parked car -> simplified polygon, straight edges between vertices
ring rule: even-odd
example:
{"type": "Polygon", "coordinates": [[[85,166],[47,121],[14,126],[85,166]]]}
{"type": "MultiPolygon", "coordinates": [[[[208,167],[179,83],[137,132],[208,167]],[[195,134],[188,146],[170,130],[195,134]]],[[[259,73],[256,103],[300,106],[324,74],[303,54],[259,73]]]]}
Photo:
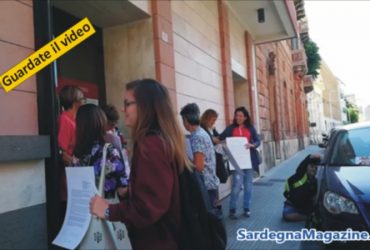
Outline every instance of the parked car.
{"type": "Polygon", "coordinates": [[[332,131],[323,156],[322,165],[318,167],[317,177],[318,181],[318,193],[316,199],[315,211],[314,216],[310,218],[307,225],[313,224],[320,229],[324,231],[346,231],[349,227],[354,231],[366,231],[370,233],[370,122],[347,125],[339,128],[332,131]]]}

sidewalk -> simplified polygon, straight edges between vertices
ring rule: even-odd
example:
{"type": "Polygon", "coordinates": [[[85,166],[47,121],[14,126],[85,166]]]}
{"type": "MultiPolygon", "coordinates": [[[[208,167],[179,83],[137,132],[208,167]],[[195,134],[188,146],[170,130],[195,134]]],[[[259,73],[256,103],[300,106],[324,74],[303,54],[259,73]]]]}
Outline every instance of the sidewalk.
{"type": "Polygon", "coordinates": [[[265,228],[276,231],[294,231],[299,230],[304,227],[304,222],[286,222],[282,220],[282,211],[284,199],[283,192],[286,179],[295,172],[295,170],[299,163],[310,153],[318,152],[320,149],[316,146],[310,146],[303,150],[298,152],[292,157],[269,170],[263,177],[256,180],[253,186],[251,213],[251,218],[245,218],[242,214],[242,191],[240,194],[239,209],[237,212],[238,220],[232,220],[228,218],[229,201],[229,197],[225,198],[222,203],[225,220],[226,228],[228,232],[228,244],[227,249],[314,249],[320,249],[322,245],[314,244],[306,244],[307,242],[301,245],[300,241],[292,241],[282,244],[278,244],[273,241],[246,241],[240,242],[236,240],[236,233],[239,228],[245,228],[252,231],[259,231],[265,228]]]}

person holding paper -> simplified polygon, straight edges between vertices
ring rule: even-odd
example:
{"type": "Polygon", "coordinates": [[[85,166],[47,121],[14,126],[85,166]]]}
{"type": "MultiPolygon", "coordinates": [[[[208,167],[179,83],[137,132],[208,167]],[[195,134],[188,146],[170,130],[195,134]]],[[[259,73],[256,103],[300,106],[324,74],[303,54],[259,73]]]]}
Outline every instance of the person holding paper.
{"type": "Polygon", "coordinates": [[[229,209],[229,217],[232,219],[237,219],[236,213],[239,194],[242,186],[244,190],[244,200],[243,198],[244,216],[246,217],[250,217],[250,204],[252,192],[253,184],[252,186],[253,174],[253,170],[255,167],[259,168],[258,167],[259,162],[257,154],[255,150],[260,144],[260,140],[258,135],[254,127],[251,122],[249,114],[245,107],[238,107],[234,112],[234,118],[233,123],[224,130],[219,136],[219,140],[224,140],[228,137],[243,137],[247,138],[248,142],[245,147],[250,150],[250,154],[252,166],[254,168],[252,169],[242,169],[243,176],[235,170],[233,174],[232,186],[229,209]]]}
{"type": "Polygon", "coordinates": [[[157,81],[151,79],[135,80],[127,84],[123,102],[124,122],[127,127],[131,128],[131,140],[134,146],[133,150],[132,163],[128,196],[117,204],[110,204],[100,196],[93,197],[90,202],[90,210],[93,215],[112,221],[122,221],[127,227],[133,249],[179,249],[177,241],[181,227],[180,193],[178,173],[182,172],[185,167],[190,168],[191,164],[186,155],[185,140],[177,120],[167,89],[157,81]]]}

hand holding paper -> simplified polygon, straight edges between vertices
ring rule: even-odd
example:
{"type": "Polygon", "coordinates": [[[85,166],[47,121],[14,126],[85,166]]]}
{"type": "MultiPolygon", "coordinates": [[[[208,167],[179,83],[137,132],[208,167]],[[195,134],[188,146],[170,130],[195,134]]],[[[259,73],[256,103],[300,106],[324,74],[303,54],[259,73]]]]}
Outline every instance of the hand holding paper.
{"type": "Polygon", "coordinates": [[[55,245],[69,249],[75,249],[81,241],[86,233],[91,220],[91,215],[89,211],[89,200],[96,194],[95,177],[93,167],[67,167],[66,171],[68,187],[68,199],[66,215],[61,230],[53,242],[55,245]]]}
{"type": "Polygon", "coordinates": [[[233,170],[251,169],[252,165],[250,155],[250,149],[245,145],[248,145],[248,141],[247,138],[243,137],[230,137],[226,138],[226,151],[228,156],[230,160],[230,169],[233,170]]]}

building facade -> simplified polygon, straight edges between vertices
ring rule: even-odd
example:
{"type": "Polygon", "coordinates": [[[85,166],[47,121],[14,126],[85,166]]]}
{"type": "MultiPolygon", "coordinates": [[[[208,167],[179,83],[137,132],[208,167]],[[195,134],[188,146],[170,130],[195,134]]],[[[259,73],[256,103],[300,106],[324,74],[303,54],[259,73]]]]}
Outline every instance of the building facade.
{"type": "Polygon", "coordinates": [[[325,128],[328,133],[331,129],[337,126],[342,125],[342,110],[340,92],[341,94],[339,82],[326,63],[322,60],[320,68],[320,74],[325,87],[323,91],[323,103],[325,122],[325,128]]]}
{"type": "MultiPolygon", "coordinates": [[[[239,106],[246,106],[263,143],[261,148],[264,161],[260,168],[262,173],[308,144],[308,117],[303,73],[297,65],[293,55],[296,48],[292,39],[297,37],[299,32],[294,3],[290,1],[144,1],[41,1],[21,0],[16,1],[0,1],[0,13],[3,17],[0,26],[0,51],[3,56],[0,60],[0,70],[4,72],[84,17],[88,17],[97,30],[96,34],[9,93],[0,90],[0,113],[2,118],[0,122],[0,174],[2,195],[0,199],[0,226],[5,234],[0,240],[0,244],[6,248],[47,248],[59,229],[63,218],[59,218],[59,176],[61,170],[57,168],[57,131],[56,122],[60,110],[57,95],[59,89],[66,84],[78,85],[84,92],[90,102],[102,105],[109,103],[121,108],[125,83],[138,78],[156,78],[169,89],[176,111],[189,102],[196,102],[202,111],[208,108],[215,109],[220,114],[215,126],[220,132],[232,121],[234,109],[239,106]],[[23,241],[19,242],[19,235],[26,235],[23,241]]],[[[231,188],[229,182],[220,187],[221,197],[225,197],[231,188]]],[[[129,133],[120,121],[119,126],[125,134],[129,133]]]]}
{"type": "Polygon", "coordinates": [[[323,80],[320,73],[314,83],[313,91],[308,94],[307,93],[308,109],[309,114],[310,132],[310,140],[312,144],[317,144],[321,142],[323,133],[327,133],[327,129],[325,126],[324,112],[323,105],[324,105],[323,98],[323,91],[325,88],[323,80]]]}

